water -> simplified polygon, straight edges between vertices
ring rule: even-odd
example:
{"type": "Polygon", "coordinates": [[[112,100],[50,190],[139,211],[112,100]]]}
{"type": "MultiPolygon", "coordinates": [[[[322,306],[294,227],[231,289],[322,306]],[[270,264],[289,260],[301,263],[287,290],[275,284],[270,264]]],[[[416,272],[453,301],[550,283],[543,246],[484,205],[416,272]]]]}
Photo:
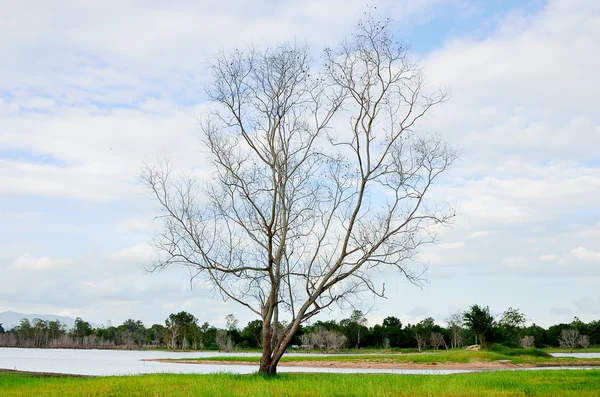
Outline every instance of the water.
{"type": "MultiPolygon", "coordinates": [[[[0,348],[0,368],[24,371],[103,376],[116,375],[128,375],[154,373],[225,373],[248,374],[257,371],[257,365],[236,365],[188,364],[166,363],[143,361],[149,359],[186,358],[227,356],[257,356],[257,353],[240,353],[190,352],[138,351],[103,350],[47,349],[0,348]]],[[[466,370],[430,370],[408,369],[362,369],[338,368],[285,367],[279,367],[279,372],[300,372],[361,373],[423,374],[446,374],[470,372],[466,370]]]]}
{"type": "Polygon", "coordinates": [[[554,357],[563,357],[582,358],[600,358],[600,353],[549,353],[554,357]]]}
{"type": "MultiPolygon", "coordinates": [[[[226,373],[247,374],[256,372],[257,365],[228,365],[164,363],[145,361],[151,359],[186,358],[230,356],[258,356],[258,353],[236,353],[192,352],[138,351],[102,350],[46,349],[0,348],[0,368],[24,371],[58,373],[78,375],[108,376],[113,375],[129,375],[153,373],[226,373]]],[[[279,372],[378,373],[403,374],[434,374],[438,375],[473,372],[469,370],[413,369],[386,369],[374,368],[364,369],[342,368],[284,367],[279,367],[279,372]]],[[[600,353],[552,353],[556,357],[600,358],[600,353]]],[[[576,369],[555,367],[553,368],[533,368],[527,370],[548,369],[576,369]]],[[[307,355],[299,352],[293,355],[307,355]]]]}

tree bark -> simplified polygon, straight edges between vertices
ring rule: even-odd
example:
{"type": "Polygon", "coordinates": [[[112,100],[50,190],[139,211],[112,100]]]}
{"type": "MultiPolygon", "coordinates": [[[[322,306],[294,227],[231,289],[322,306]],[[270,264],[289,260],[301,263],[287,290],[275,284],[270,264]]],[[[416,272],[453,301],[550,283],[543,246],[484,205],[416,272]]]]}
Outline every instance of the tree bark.
{"type": "Polygon", "coordinates": [[[269,343],[263,346],[262,354],[260,362],[259,371],[257,371],[261,374],[270,375],[276,375],[276,365],[274,368],[272,365],[272,353],[270,345],[270,341],[269,343]]]}

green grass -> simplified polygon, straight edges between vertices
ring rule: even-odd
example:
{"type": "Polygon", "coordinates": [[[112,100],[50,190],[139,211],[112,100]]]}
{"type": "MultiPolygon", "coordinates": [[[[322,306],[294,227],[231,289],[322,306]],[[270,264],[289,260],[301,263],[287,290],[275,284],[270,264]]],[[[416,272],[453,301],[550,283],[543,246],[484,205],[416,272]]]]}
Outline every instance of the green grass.
{"type": "MultiPolygon", "coordinates": [[[[304,356],[289,354],[282,357],[281,362],[338,362],[408,364],[455,363],[465,363],[482,362],[505,361],[514,364],[525,364],[537,366],[586,365],[600,365],[600,359],[555,358],[538,349],[513,349],[502,347],[496,347],[494,351],[477,351],[455,350],[422,353],[404,354],[343,355],[326,355],[316,354],[304,356]]],[[[221,356],[217,357],[186,358],[181,361],[210,361],[233,362],[258,363],[261,358],[257,356],[221,356]]]]}
{"type": "Polygon", "coordinates": [[[236,375],[226,374],[204,375],[174,375],[168,374],[118,377],[83,378],[63,377],[49,378],[28,374],[0,372],[0,395],[5,397],[40,396],[193,396],[306,396],[336,396],[401,396],[436,396],[440,397],[479,396],[563,396],[600,397],[600,370],[576,370],[572,371],[508,371],[437,376],[419,375],[309,374],[284,374],[271,379],[255,375],[236,375]]]}

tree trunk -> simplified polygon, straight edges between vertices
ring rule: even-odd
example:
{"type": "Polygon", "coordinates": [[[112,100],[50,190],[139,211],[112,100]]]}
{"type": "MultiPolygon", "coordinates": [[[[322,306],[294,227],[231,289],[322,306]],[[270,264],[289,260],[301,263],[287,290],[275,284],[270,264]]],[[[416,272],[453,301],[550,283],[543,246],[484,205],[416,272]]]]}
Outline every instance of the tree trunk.
{"type": "Polygon", "coordinates": [[[281,356],[276,350],[272,350],[269,345],[265,345],[270,347],[263,346],[263,349],[258,373],[265,375],[277,375],[277,367],[280,360],[281,356]]]}
{"type": "Polygon", "coordinates": [[[272,358],[271,354],[272,352],[270,348],[270,344],[268,345],[263,345],[263,349],[258,373],[268,375],[276,375],[276,366],[274,372],[272,372],[272,358]]]}
{"type": "Polygon", "coordinates": [[[258,373],[265,375],[277,375],[277,366],[282,354],[278,350],[278,346],[273,346],[272,340],[275,336],[271,330],[271,327],[268,327],[268,331],[263,328],[263,333],[262,354],[258,373]]]}
{"type": "MultiPolygon", "coordinates": [[[[286,347],[290,344],[293,338],[296,334],[299,328],[300,320],[298,319],[278,337],[277,336],[278,331],[274,331],[272,326],[265,320],[269,317],[263,317],[262,342],[262,354],[258,373],[265,375],[277,375],[277,367],[281,358],[285,352],[286,347]],[[272,343],[272,339],[277,338],[277,343],[272,343]]],[[[302,312],[299,316],[303,314],[302,312]]]]}
{"type": "Polygon", "coordinates": [[[277,375],[277,367],[280,360],[285,350],[281,349],[281,345],[278,345],[275,349],[267,348],[263,347],[261,359],[258,373],[265,375],[277,375]]]}
{"type": "Polygon", "coordinates": [[[262,354],[260,362],[259,371],[257,371],[261,374],[270,375],[276,375],[276,365],[273,370],[272,362],[273,360],[272,356],[273,350],[272,337],[272,333],[270,320],[270,316],[268,315],[263,317],[262,340],[262,354]]]}

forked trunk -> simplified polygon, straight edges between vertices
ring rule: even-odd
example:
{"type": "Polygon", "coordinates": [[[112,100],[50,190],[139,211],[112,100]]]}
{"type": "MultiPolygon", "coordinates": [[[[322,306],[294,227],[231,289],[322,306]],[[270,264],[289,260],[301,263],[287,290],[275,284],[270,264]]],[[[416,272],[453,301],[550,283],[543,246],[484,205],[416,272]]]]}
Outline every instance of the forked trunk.
{"type": "Polygon", "coordinates": [[[277,373],[277,366],[279,359],[275,360],[271,355],[266,355],[264,351],[263,350],[263,355],[261,359],[258,373],[260,374],[267,375],[276,375],[277,373]]]}
{"type": "Polygon", "coordinates": [[[263,319],[262,338],[262,354],[260,362],[259,371],[257,371],[261,374],[270,375],[276,375],[276,365],[277,364],[273,365],[273,353],[272,332],[270,322],[268,317],[263,319]]]}
{"type": "Polygon", "coordinates": [[[265,343],[265,339],[263,337],[263,343],[262,354],[260,362],[259,371],[260,374],[271,374],[270,369],[271,371],[272,357],[272,351],[270,341],[267,343],[265,343]]]}
{"type": "Polygon", "coordinates": [[[264,344],[258,373],[265,375],[277,375],[277,366],[281,358],[281,355],[271,349],[269,345],[265,345],[264,344]]]}
{"type": "Polygon", "coordinates": [[[277,343],[272,343],[271,339],[275,337],[271,327],[263,327],[262,352],[259,369],[258,373],[265,375],[276,375],[279,362],[285,351],[285,347],[288,346],[298,330],[299,321],[296,321],[291,328],[286,330],[285,333],[278,338],[277,343]]]}

